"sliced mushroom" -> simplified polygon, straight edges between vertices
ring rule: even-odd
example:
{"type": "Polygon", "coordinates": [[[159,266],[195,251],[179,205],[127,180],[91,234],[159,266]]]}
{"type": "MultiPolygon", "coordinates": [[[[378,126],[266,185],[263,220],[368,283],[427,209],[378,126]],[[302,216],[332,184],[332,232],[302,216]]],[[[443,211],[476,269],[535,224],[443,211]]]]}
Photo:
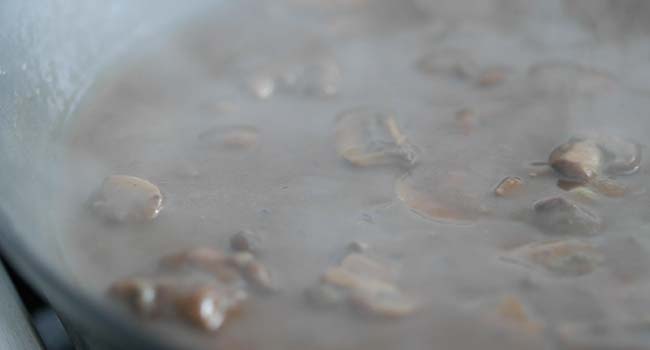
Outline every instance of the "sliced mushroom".
{"type": "Polygon", "coordinates": [[[616,138],[595,135],[583,138],[573,138],[568,142],[557,147],[551,154],[549,158],[549,165],[565,180],[571,181],[575,185],[586,184],[608,197],[621,197],[625,195],[626,187],[614,180],[605,177],[604,175],[614,176],[632,174],[640,168],[642,150],[640,145],[616,138]]]}
{"type": "Polygon", "coordinates": [[[100,188],[91,198],[91,205],[94,210],[104,217],[112,221],[123,222],[142,222],[151,220],[157,217],[162,207],[162,203],[163,197],[158,187],[146,180],[134,176],[118,175],[113,175],[106,178],[103,182],[100,188]]]}
{"type": "Polygon", "coordinates": [[[496,187],[494,191],[496,196],[503,197],[511,197],[519,191],[523,185],[523,181],[522,178],[509,176],[503,179],[496,187]]]}
{"type": "Polygon", "coordinates": [[[417,152],[414,146],[410,144],[406,137],[400,129],[395,118],[389,114],[367,108],[356,108],[342,113],[336,119],[336,144],[338,153],[351,164],[362,167],[376,165],[396,164],[401,166],[412,167],[417,163],[417,152]]]}
{"type": "Polygon", "coordinates": [[[549,157],[548,164],[559,174],[565,178],[582,182],[588,182],[592,179],[596,178],[600,173],[603,162],[603,156],[601,151],[597,144],[593,140],[573,139],[568,142],[555,148],[549,157]]]}
{"type": "Polygon", "coordinates": [[[544,199],[536,202],[533,206],[533,223],[549,234],[570,235],[570,234],[585,235],[591,235],[599,233],[603,226],[602,219],[598,215],[563,197],[559,196],[544,199]]]}

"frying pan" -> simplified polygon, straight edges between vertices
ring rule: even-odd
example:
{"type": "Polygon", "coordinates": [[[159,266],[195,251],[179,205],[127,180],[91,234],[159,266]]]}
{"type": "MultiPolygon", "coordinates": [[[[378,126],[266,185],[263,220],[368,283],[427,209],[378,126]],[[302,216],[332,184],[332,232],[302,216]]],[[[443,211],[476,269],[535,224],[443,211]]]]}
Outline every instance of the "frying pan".
{"type": "Polygon", "coordinates": [[[107,307],[101,299],[82,292],[74,283],[66,272],[63,253],[56,240],[56,226],[51,219],[51,208],[56,206],[61,166],[55,145],[67,118],[75,110],[77,103],[105,64],[121,54],[130,43],[163,33],[165,29],[182,20],[206,5],[206,1],[179,2],[175,1],[77,0],[55,1],[21,0],[0,1],[0,199],[0,237],[2,253],[19,272],[56,310],[74,335],[79,348],[167,349],[175,341],[153,333],[107,307]]]}
{"type": "MultiPolygon", "coordinates": [[[[57,205],[65,174],[63,161],[57,145],[67,120],[74,112],[80,100],[106,65],[119,57],[135,42],[162,35],[167,30],[208,6],[223,6],[225,12],[237,2],[197,0],[186,2],[169,0],[111,1],[89,0],[2,0],[0,4],[0,248],[3,254],[19,272],[57,311],[74,337],[79,348],[108,349],[163,349],[187,346],[186,339],[176,336],[172,339],[145,326],[109,307],[102,298],[86,293],[78,287],[66,269],[65,254],[57,240],[57,219],[53,210],[57,205]]],[[[567,1],[576,4],[574,11],[581,11],[578,0],[567,1]]],[[[636,20],[647,31],[646,21],[636,20]]]]}

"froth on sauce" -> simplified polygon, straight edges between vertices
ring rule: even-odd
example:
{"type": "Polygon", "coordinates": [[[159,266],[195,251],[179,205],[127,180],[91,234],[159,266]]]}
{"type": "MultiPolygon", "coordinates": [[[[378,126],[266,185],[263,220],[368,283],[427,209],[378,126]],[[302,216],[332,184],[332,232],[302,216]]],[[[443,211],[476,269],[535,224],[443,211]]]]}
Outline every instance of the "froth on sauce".
{"type": "MultiPolygon", "coordinates": [[[[419,349],[435,347],[464,349],[583,348],[600,342],[594,327],[610,332],[613,348],[640,340],[650,311],[647,305],[648,218],[647,171],[643,159],[636,173],[610,179],[627,188],[623,198],[610,198],[590,183],[563,189],[557,187],[558,174],[545,164],[552,150],[577,135],[596,133],[638,144],[642,150],[650,121],[644,115],[650,100],[629,70],[649,68],[620,52],[641,52],[633,30],[617,25],[596,30],[582,22],[595,17],[618,23],[602,9],[607,2],[553,1],[539,5],[524,1],[347,1],[289,0],[245,2],[229,17],[216,9],[161,41],[139,49],[99,80],[71,125],[68,138],[71,182],[76,185],[63,241],[71,273],[92,292],[110,295],[114,307],[125,307],[149,322],[184,332],[190,329],[202,345],[244,349],[419,349]],[[144,221],[107,220],[86,202],[110,175],[133,175],[158,187],[162,205],[144,221]],[[601,34],[629,38],[623,43],[601,34]]],[[[122,197],[123,186],[110,192],[118,206],[134,197],[122,197]]],[[[130,217],[118,207],[118,218],[130,217]]]]}

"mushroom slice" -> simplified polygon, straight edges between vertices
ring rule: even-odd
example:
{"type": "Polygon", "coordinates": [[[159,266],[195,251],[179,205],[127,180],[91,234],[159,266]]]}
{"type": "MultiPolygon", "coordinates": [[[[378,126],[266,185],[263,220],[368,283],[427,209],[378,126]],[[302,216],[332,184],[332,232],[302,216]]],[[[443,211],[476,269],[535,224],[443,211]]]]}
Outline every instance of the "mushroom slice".
{"type": "Polygon", "coordinates": [[[400,129],[393,115],[367,108],[355,108],[342,113],[337,117],[335,129],[337,151],[342,157],[353,165],[362,167],[376,165],[394,164],[409,167],[414,166],[417,162],[417,152],[414,146],[410,144],[406,137],[400,129]]]}
{"type": "Polygon", "coordinates": [[[112,221],[123,222],[140,222],[149,221],[157,217],[162,208],[162,203],[163,197],[158,187],[146,180],[134,176],[118,175],[111,175],[104,180],[100,188],[91,198],[91,205],[94,210],[106,218],[112,221]]]}

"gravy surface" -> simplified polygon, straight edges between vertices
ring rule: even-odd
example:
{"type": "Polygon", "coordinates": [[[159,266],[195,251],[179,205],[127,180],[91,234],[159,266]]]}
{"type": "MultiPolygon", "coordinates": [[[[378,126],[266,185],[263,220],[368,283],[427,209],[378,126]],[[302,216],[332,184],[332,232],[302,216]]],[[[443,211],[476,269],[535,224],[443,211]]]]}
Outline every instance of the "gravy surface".
{"type": "MultiPolygon", "coordinates": [[[[195,331],[207,346],[241,349],[451,349],[535,349],[579,346],[641,344],[647,337],[648,304],[649,168],[643,158],[638,173],[612,178],[627,189],[623,198],[611,198],[588,185],[569,191],[557,187],[558,175],[546,167],[531,167],[530,162],[546,162],[553,148],[586,133],[605,135],[647,146],[649,91],[641,79],[649,68],[642,24],[618,27],[620,12],[603,10],[605,2],[567,1],[538,4],[528,1],[356,1],[287,0],[283,1],[249,1],[197,17],[195,22],[162,39],[151,39],[98,82],[73,121],[68,137],[72,195],[67,231],[61,240],[71,270],[83,286],[103,294],[115,280],[153,271],[162,257],[198,246],[228,251],[230,236],[245,229],[260,236],[260,259],[271,271],[280,291],[271,296],[251,294],[240,313],[214,335],[195,331]],[[398,286],[418,303],[416,313],[399,319],[380,320],[339,309],[314,309],[306,300],[304,291],[318,282],[324,270],[340,262],[352,240],[369,245],[366,253],[392,269],[398,286]],[[126,174],[149,180],[161,190],[164,204],[159,216],[149,222],[132,224],[107,223],[85,207],[88,196],[111,174],[126,174]],[[533,203],[558,195],[603,220],[596,234],[552,233],[536,223],[533,203]],[[598,258],[585,262],[591,266],[558,273],[569,260],[545,269],[543,261],[521,258],[532,245],[557,240],[576,240],[596,249],[598,258]],[[512,196],[495,196],[494,189],[506,177],[518,177],[523,183],[512,196]],[[590,28],[588,19],[601,18],[612,27],[590,28]],[[342,117],[346,112],[375,124],[348,122],[342,117]],[[602,326],[612,335],[603,340],[589,327],[602,326]],[[402,138],[396,135],[387,120],[394,120],[402,138]],[[511,317],[521,305],[524,316],[511,317]],[[361,151],[361,158],[342,153],[361,151]]],[[[584,259],[580,252],[565,259],[584,259]]],[[[175,322],[172,327],[191,328],[175,322]]]]}

